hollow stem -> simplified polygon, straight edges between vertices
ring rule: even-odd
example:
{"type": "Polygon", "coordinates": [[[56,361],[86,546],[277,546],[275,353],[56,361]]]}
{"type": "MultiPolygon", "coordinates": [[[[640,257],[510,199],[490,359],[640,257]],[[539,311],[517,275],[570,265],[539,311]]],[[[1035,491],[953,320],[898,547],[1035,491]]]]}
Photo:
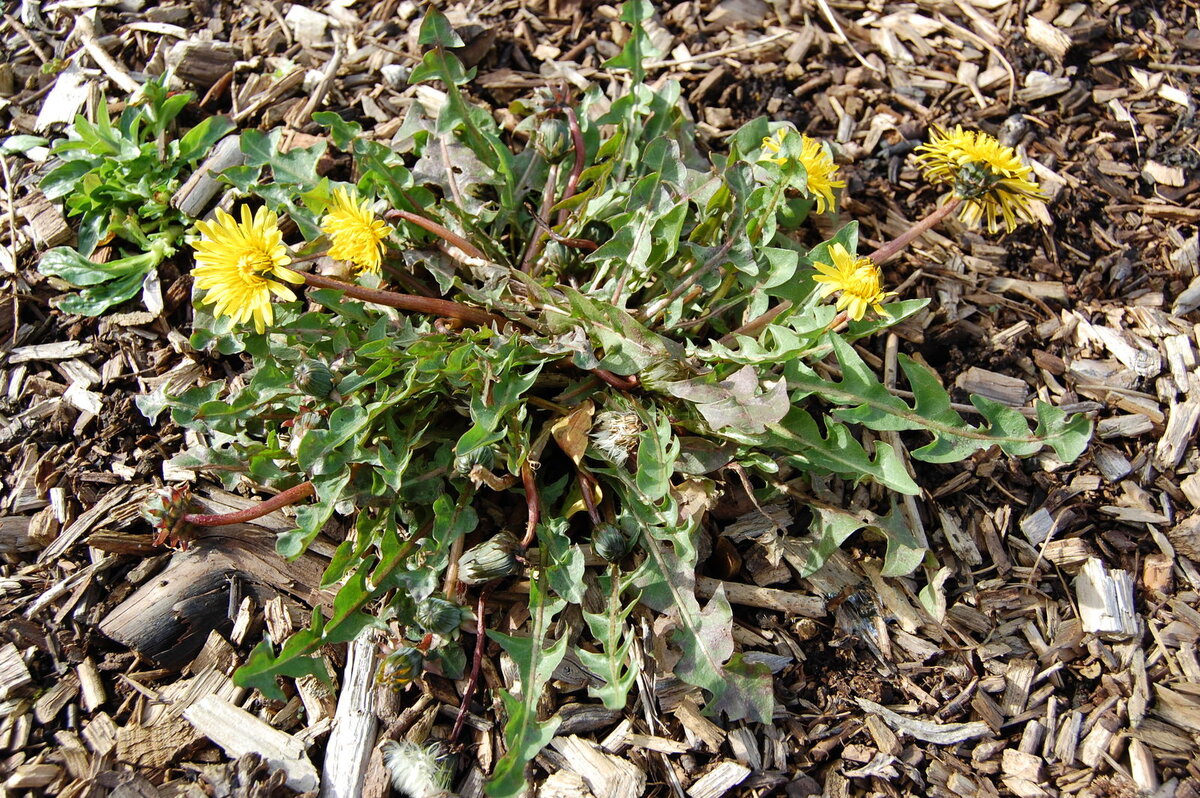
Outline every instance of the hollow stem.
{"type": "Polygon", "coordinates": [[[345,282],[321,275],[296,271],[303,277],[306,284],[313,287],[338,290],[353,298],[410,312],[416,312],[456,319],[469,323],[486,326],[494,323],[503,326],[507,321],[486,311],[444,299],[411,295],[369,288],[355,284],[345,282]]]}
{"type": "Polygon", "coordinates": [[[961,198],[953,194],[950,199],[919,222],[894,239],[885,243],[869,255],[870,259],[878,266],[901,251],[917,238],[926,232],[956,209],[961,205],[961,198]]]}
{"type": "Polygon", "coordinates": [[[305,481],[251,507],[235,512],[219,514],[186,514],[182,516],[182,523],[204,527],[212,527],[251,522],[285,506],[293,504],[315,495],[315,488],[312,482],[305,481]]]}
{"type": "Polygon", "coordinates": [[[385,214],[385,218],[392,219],[400,219],[411,223],[441,238],[445,241],[455,246],[470,257],[487,260],[486,255],[478,248],[468,240],[437,222],[414,213],[399,209],[392,209],[385,214]]]}
{"type": "Polygon", "coordinates": [[[527,461],[521,465],[521,476],[526,495],[527,513],[527,524],[525,534],[521,542],[522,549],[528,549],[536,536],[537,526],[540,520],[540,500],[531,466],[527,461]]]}
{"type": "Polygon", "coordinates": [[[492,580],[481,589],[477,600],[476,617],[476,639],[472,662],[472,667],[456,719],[448,740],[449,745],[454,746],[460,734],[474,694],[478,685],[486,637],[484,626],[486,603],[488,598],[500,580],[492,580]]]}
{"type": "MultiPolygon", "coordinates": [[[[574,160],[572,170],[569,175],[560,203],[574,196],[581,175],[584,168],[586,152],[586,146],[577,115],[573,108],[566,107],[564,111],[567,121],[574,149],[574,160]]],[[[561,224],[565,219],[568,211],[564,208],[559,212],[558,223],[561,224]]]]}

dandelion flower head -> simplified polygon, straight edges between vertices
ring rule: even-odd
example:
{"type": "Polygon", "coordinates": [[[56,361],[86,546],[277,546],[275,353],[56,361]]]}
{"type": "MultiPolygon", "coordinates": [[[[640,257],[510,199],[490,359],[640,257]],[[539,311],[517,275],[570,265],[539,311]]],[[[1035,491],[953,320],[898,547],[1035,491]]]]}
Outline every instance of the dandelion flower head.
{"type": "MultiPolygon", "coordinates": [[[[845,182],[837,179],[837,168],[830,154],[820,141],[801,135],[801,152],[798,160],[806,171],[808,192],[815,200],[817,213],[824,213],[834,205],[833,189],[845,187],[845,182]]],[[[789,130],[781,127],[774,136],[765,137],[762,141],[763,151],[777,157],[767,157],[763,159],[781,165],[787,164],[788,158],[779,155],[789,130]]]]}
{"type": "Polygon", "coordinates": [[[323,219],[321,229],[332,241],[328,255],[334,259],[352,263],[362,272],[381,273],[383,242],[393,231],[392,227],[375,217],[368,200],[358,201],[344,189],[339,188],[334,191],[333,200],[323,219]]]}
{"type": "Polygon", "coordinates": [[[240,222],[223,210],[218,210],[214,221],[198,221],[196,227],[202,237],[193,244],[197,266],[193,271],[196,287],[206,292],[200,302],[213,305],[214,316],[231,316],[238,325],[253,321],[256,331],[261,334],[273,321],[272,296],[288,302],[296,299],[295,294],[278,280],[296,284],[303,282],[303,277],[285,267],[292,261],[283,242],[277,215],[262,206],[252,214],[248,206],[242,206],[240,222]]]}
{"type": "Polygon", "coordinates": [[[929,143],[917,148],[917,159],[931,183],[951,183],[954,193],[964,201],[959,218],[973,226],[985,220],[989,231],[994,233],[998,228],[998,222],[1002,217],[1008,231],[1014,230],[1021,219],[1034,221],[1032,202],[1047,199],[1031,178],[1032,170],[1011,147],[1002,145],[997,139],[983,132],[965,130],[959,125],[949,132],[935,126],[932,130],[929,143]]]}
{"type": "Polygon", "coordinates": [[[869,257],[858,258],[848,252],[842,244],[834,243],[827,248],[831,264],[819,262],[813,264],[819,273],[812,279],[820,285],[819,291],[822,298],[827,297],[836,292],[841,292],[836,304],[837,311],[845,310],[849,318],[855,321],[862,320],[868,308],[884,316],[889,316],[881,302],[896,294],[882,291],[882,277],[879,269],[869,257]]]}

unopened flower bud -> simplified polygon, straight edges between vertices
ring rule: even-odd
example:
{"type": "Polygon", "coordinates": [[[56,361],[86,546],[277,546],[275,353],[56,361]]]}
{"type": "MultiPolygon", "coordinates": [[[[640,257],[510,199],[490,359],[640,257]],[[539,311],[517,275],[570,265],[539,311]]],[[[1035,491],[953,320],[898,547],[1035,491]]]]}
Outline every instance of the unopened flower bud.
{"type": "Polygon", "coordinates": [[[186,549],[185,529],[186,525],[182,522],[183,516],[191,510],[191,493],[186,485],[161,487],[145,499],[140,509],[141,516],[152,524],[158,532],[154,540],[154,545],[161,545],[170,541],[172,545],[178,544],[182,548],[186,549]]]}
{"type": "Polygon", "coordinates": [[[389,654],[381,663],[376,676],[377,682],[390,687],[398,692],[419,677],[423,670],[424,657],[421,651],[413,647],[404,646],[389,654]]]}
{"type": "Polygon", "coordinates": [[[616,562],[620,560],[628,553],[630,541],[615,525],[605,523],[596,527],[593,533],[591,544],[596,554],[609,562],[616,562]]]}
{"type": "Polygon", "coordinates": [[[459,559],[459,579],[466,584],[479,584],[517,573],[522,567],[516,556],[520,545],[518,540],[510,533],[504,532],[466,551],[459,559]]]}
{"type": "Polygon", "coordinates": [[[328,366],[322,362],[315,360],[305,360],[296,369],[296,386],[309,395],[319,399],[328,398],[333,393],[334,385],[334,378],[332,372],[328,366]]]}
{"type": "Polygon", "coordinates": [[[666,358],[650,364],[638,373],[638,378],[642,385],[649,390],[658,391],[665,391],[667,385],[688,379],[694,376],[678,359],[666,358]]]}
{"type": "Polygon", "coordinates": [[[415,619],[424,631],[440,635],[444,637],[448,636],[457,630],[462,620],[462,608],[452,602],[436,597],[430,597],[421,602],[416,608],[415,619]]]}
{"type": "Polygon", "coordinates": [[[570,130],[566,122],[560,119],[546,119],[540,126],[535,137],[534,144],[536,150],[548,163],[557,163],[568,153],[572,145],[570,130]]]}

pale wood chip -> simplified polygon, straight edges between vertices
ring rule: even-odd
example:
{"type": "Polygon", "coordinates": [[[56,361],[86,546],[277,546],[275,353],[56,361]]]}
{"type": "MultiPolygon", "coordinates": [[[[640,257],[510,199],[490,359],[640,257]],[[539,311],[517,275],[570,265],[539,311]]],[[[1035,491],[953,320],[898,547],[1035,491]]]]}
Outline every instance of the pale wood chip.
{"type": "Polygon", "coordinates": [[[304,744],[291,736],[273,728],[255,716],[215,696],[206,696],[184,711],[184,717],[201,734],[209,738],[226,752],[234,760],[250,752],[258,753],[274,769],[285,771],[287,787],[302,792],[318,789],[319,775],[306,754],[304,744]]]}

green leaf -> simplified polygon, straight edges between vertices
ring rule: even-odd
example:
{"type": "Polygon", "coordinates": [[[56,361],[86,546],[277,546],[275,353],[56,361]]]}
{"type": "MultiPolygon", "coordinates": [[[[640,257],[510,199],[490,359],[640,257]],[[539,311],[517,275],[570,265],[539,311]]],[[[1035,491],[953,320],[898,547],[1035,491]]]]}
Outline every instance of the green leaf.
{"type": "Polygon", "coordinates": [[[789,560],[803,579],[817,572],[851,535],[866,526],[868,522],[856,514],[830,507],[809,505],[813,515],[809,534],[806,539],[784,538],[784,544],[789,560]]]}
{"type": "Polygon", "coordinates": [[[884,535],[886,542],[886,550],[881,575],[893,577],[906,576],[914,571],[925,558],[929,550],[919,542],[908,525],[898,505],[893,502],[893,507],[887,515],[876,517],[871,526],[884,535]]]}
{"type": "Polygon", "coordinates": [[[436,46],[452,48],[464,46],[464,42],[456,32],[446,16],[433,6],[429,6],[425,16],[421,22],[418,37],[418,44],[425,46],[436,46]]]}
{"type": "Polygon", "coordinates": [[[576,652],[581,664],[604,682],[602,686],[589,685],[588,692],[590,696],[600,698],[607,709],[620,710],[625,708],[629,692],[633,687],[640,669],[638,661],[630,654],[635,635],[625,621],[638,603],[636,599],[623,607],[620,600],[620,580],[611,577],[607,580],[611,583],[606,614],[583,610],[583,616],[593,637],[599,642],[602,653],[593,652],[580,648],[576,652]]]}
{"type": "Polygon", "coordinates": [[[637,469],[635,477],[638,489],[647,501],[656,502],[666,497],[671,488],[671,479],[674,472],[674,464],[680,450],[680,443],[673,437],[669,418],[666,413],[652,406],[646,408],[638,404],[637,411],[646,429],[639,435],[637,469]]]}
{"type": "Polygon", "coordinates": [[[325,111],[314,112],[312,119],[318,124],[328,128],[335,147],[344,151],[348,150],[362,136],[362,126],[356,122],[348,122],[337,113],[325,111]]]}
{"type": "MultiPolygon", "coordinates": [[[[551,306],[545,308],[547,321],[554,332],[581,327],[595,344],[603,348],[605,354],[599,365],[620,375],[633,374],[656,362],[671,360],[672,352],[668,341],[651,331],[624,311],[610,304],[594,300],[574,289],[564,286],[571,312],[551,306]]],[[[591,356],[590,351],[574,358],[583,368],[591,356]]]]}
{"type": "Polygon", "coordinates": [[[1039,427],[1031,434],[1027,420],[1016,410],[977,396],[971,398],[986,422],[984,426],[970,425],[951,405],[949,396],[933,372],[904,355],[899,356],[899,363],[909,382],[915,398],[912,406],[889,392],[857,353],[836,334],[827,339],[842,369],[843,377],[841,381],[826,381],[807,368],[798,368],[789,373],[789,387],[810,394],[816,394],[841,407],[835,412],[839,418],[880,431],[925,430],[933,435],[933,442],[911,453],[917,459],[938,463],[961,461],[976,451],[996,445],[1005,453],[1016,456],[1029,456],[1048,444],[1067,462],[1081,455],[1091,432],[1090,422],[1079,416],[1068,418],[1060,412],[1044,410],[1038,402],[1039,427]]]}
{"type": "Polygon", "coordinates": [[[296,147],[285,153],[279,151],[283,129],[275,129],[268,136],[256,130],[245,130],[241,135],[240,146],[247,159],[247,164],[253,167],[270,166],[275,183],[300,186],[307,190],[312,188],[318,182],[317,165],[326,148],[326,142],[321,142],[308,148],[296,147]]]}
{"type": "Polygon", "coordinates": [[[195,162],[206,156],[211,148],[223,137],[237,127],[227,116],[212,116],[203,120],[186,133],[179,141],[178,158],[186,162],[195,162]]]}
{"type": "Polygon", "coordinates": [[[57,247],[44,253],[38,263],[38,269],[41,273],[59,277],[77,287],[82,287],[101,284],[129,274],[141,275],[146,273],[153,265],[153,257],[149,253],[99,264],[87,259],[77,251],[68,247],[57,247]]]}
{"type": "Polygon", "coordinates": [[[306,676],[315,676],[327,683],[331,680],[325,667],[323,658],[310,656],[321,646],[324,623],[320,609],[314,609],[312,622],[309,628],[292,635],[277,654],[268,635],[252,651],[245,663],[234,672],[234,681],[240,687],[257,689],[269,700],[286,701],[286,697],[276,682],[278,677],[300,678],[306,676]]]}
{"type": "Polygon", "coordinates": [[[517,798],[526,788],[525,767],[551,740],[561,721],[557,716],[545,721],[538,721],[537,712],[544,688],[566,653],[567,639],[565,635],[548,647],[543,646],[554,618],[565,606],[566,601],[546,595],[542,584],[544,576],[531,581],[530,588],[531,632],[529,637],[518,637],[487,630],[487,635],[502,646],[517,666],[521,686],[519,696],[508,690],[500,691],[509,718],[503,729],[507,751],[494,767],[492,777],[485,788],[491,798],[517,798]]]}
{"type": "Polygon", "coordinates": [[[744,444],[761,447],[768,451],[793,457],[804,467],[832,473],[851,480],[871,479],[901,493],[915,495],[920,492],[901,460],[889,445],[878,441],[874,443],[875,457],[870,456],[845,425],[826,418],[826,434],[822,433],[815,420],[808,412],[798,407],[793,407],[780,423],[768,425],[764,434],[746,435],[732,429],[721,431],[722,436],[744,444]]]}
{"type": "Polygon", "coordinates": [[[77,189],[82,178],[96,167],[92,160],[68,160],[53,169],[41,180],[40,187],[46,198],[52,201],[67,196],[77,189]]]}
{"type": "Polygon", "coordinates": [[[7,155],[20,153],[24,154],[35,148],[48,145],[48,140],[44,138],[37,136],[22,134],[7,136],[0,144],[0,154],[7,155]]]}
{"type": "Polygon", "coordinates": [[[582,547],[572,544],[567,535],[568,523],[565,518],[553,517],[546,522],[538,525],[537,537],[543,550],[550,587],[555,593],[575,605],[583,604],[585,561],[582,547]]]}
{"type": "Polygon", "coordinates": [[[748,719],[770,724],[773,712],[772,684],[769,669],[753,667],[733,655],[732,612],[722,585],[702,610],[697,603],[694,585],[695,571],[677,558],[651,536],[643,536],[643,546],[648,556],[642,569],[667,589],[657,598],[644,593],[644,599],[655,608],[665,611],[673,605],[678,626],[672,638],[683,654],[675,668],[676,676],[711,693],[710,713],[725,712],[731,721],[748,719]],[[667,598],[668,605],[661,604],[661,598],[667,598]]]}
{"type": "Polygon", "coordinates": [[[133,272],[106,283],[86,288],[78,293],[66,296],[56,302],[56,306],[61,312],[91,317],[98,316],[113,306],[129,300],[141,290],[145,273],[133,272]]]}

